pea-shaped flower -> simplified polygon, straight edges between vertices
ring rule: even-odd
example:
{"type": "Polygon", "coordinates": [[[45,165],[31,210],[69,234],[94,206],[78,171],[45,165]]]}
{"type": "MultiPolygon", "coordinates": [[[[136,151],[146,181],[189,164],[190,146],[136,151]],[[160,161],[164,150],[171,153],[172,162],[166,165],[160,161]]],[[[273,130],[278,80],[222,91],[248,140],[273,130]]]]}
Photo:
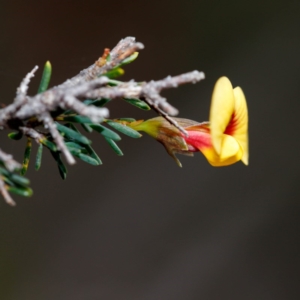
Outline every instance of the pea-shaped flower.
{"type": "Polygon", "coordinates": [[[187,136],[182,133],[175,127],[162,117],[158,117],[144,121],[138,121],[126,124],[137,131],[143,131],[156,139],[164,145],[167,151],[175,160],[180,167],[182,165],[175,155],[176,153],[193,156],[193,152],[201,151],[207,159],[210,164],[214,166],[226,166],[234,163],[240,160],[246,165],[248,165],[248,116],[246,100],[241,88],[237,87],[233,89],[229,79],[225,77],[221,77],[216,83],[213,91],[210,111],[209,122],[200,123],[192,120],[178,118],[174,118],[180,126],[184,128],[188,134],[187,136]]]}

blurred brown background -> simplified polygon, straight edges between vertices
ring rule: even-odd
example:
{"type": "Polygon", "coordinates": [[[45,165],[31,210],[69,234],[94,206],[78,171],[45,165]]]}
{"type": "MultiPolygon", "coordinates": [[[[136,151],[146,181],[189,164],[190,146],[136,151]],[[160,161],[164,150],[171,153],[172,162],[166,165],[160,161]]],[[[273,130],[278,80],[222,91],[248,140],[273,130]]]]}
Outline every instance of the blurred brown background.
{"type": "MultiPolygon", "coordinates": [[[[161,78],[197,69],[206,73],[206,80],[196,85],[185,86],[165,93],[171,103],[180,109],[180,116],[201,121],[207,120],[213,85],[220,76],[227,75],[234,85],[242,87],[247,97],[250,117],[250,164],[247,168],[240,163],[228,168],[211,168],[200,153],[193,158],[180,157],[184,168],[178,168],[162,147],[148,136],[136,141],[124,136],[119,144],[126,156],[118,158],[99,135],[93,135],[94,144],[104,164],[98,168],[80,163],[69,169],[68,179],[63,182],[50,155],[45,153],[41,170],[35,173],[32,164],[28,174],[35,192],[32,199],[16,198],[18,205],[13,209],[0,200],[0,300],[91,300],[95,299],[116,300],[220,300],[263,300],[300,299],[300,256],[299,137],[300,79],[300,2],[275,0],[227,1],[158,0],[146,1],[53,1],[1,1],[0,3],[0,71],[1,103],[9,103],[13,99],[17,86],[26,73],[37,63],[41,68],[48,58],[53,64],[52,85],[58,84],[94,62],[106,47],[112,48],[122,37],[134,36],[146,46],[137,61],[127,67],[124,79],[148,80],[161,78]]],[[[127,104],[116,101],[109,105],[112,117],[151,118],[154,112],[145,113],[127,104]]],[[[1,133],[1,148],[22,161],[24,142],[7,141],[6,133],[1,133]]],[[[30,87],[30,92],[34,95],[41,75],[41,69],[30,87]]]]}

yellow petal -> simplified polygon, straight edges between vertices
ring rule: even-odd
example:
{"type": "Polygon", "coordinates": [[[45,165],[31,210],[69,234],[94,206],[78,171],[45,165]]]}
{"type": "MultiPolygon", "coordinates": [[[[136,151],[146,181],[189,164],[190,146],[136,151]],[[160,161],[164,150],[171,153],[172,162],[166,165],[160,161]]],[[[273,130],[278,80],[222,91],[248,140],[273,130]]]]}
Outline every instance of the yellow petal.
{"type": "Polygon", "coordinates": [[[235,104],[234,119],[236,123],[236,127],[233,132],[232,135],[239,143],[241,146],[243,150],[243,155],[241,159],[244,164],[248,165],[249,156],[248,147],[248,113],[246,100],[243,92],[241,88],[240,87],[236,87],[233,91],[234,92],[235,100],[235,104]]]}
{"type": "Polygon", "coordinates": [[[214,147],[202,147],[202,149],[199,149],[204,155],[207,159],[210,164],[214,166],[225,166],[233,164],[241,160],[242,154],[243,156],[243,151],[241,147],[237,141],[233,137],[224,134],[222,137],[221,148],[221,153],[220,155],[215,151],[214,147]]]}
{"type": "MultiPolygon", "coordinates": [[[[220,157],[219,156],[220,161],[225,161],[225,160],[238,154],[240,151],[241,146],[239,144],[232,136],[224,134],[223,136],[220,157]]],[[[241,155],[239,155],[240,157],[241,159],[241,155]]],[[[242,154],[242,151],[241,152],[242,154]]]]}
{"type": "Polygon", "coordinates": [[[231,119],[234,109],[235,104],[235,100],[231,83],[227,77],[221,77],[216,83],[213,91],[210,112],[210,118],[209,116],[210,123],[210,127],[213,147],[220,156],[221,150],[222,138],[226,128],[231,119]]]}

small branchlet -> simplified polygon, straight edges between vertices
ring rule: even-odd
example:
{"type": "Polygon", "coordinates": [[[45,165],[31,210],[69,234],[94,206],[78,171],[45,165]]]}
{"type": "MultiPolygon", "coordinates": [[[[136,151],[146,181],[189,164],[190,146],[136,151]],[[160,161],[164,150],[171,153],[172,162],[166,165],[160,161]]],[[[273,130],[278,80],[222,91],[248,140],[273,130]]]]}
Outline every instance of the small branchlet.
{"type": "Polygon", "coordinates": [[[38,69],[38,66],[35,66],[32,71],[27,74],[21,83],[18,89],[17,90],[17,97],[20,96],[26,96],[27,94],[28,89],[31,78],[33,78],[35,73],[38,69]]]}
{"type": "Polygon", "coordinates": [[[0,161],[4,164],[5,168],[11,172],[12,172],[21,168],[21,164],[14,160],[11,154],[8,154],[4,152],[0,149],[0,161]]]}
{"type": "MultiPolygon", "coordinates": [[[[0,110],[0,129],[13,129],[17,131],[10,133],[9,137],[16,140],[21,139],[24,134],[29,140],[34,139],[39,145],[39,150],[36,159],[36,169],[40,168],[43,145],[48,148],[56,161],[61,175],[65,180],[66,174],[66,169],[60,157],[62,153],[68,164],[75,164],[74,156],[93,165],[99,165],[103,163],[90,145],[90,141],[78,131],[74,124],[79,123],[87,132],[96,131],[100,133],[119,156],[122,152],[115,143],[121,139],[118,134],[101,124],[103,122],[124,134],[135,138],[141,135],[134,130],[108,120],[109,110],[104,106],[107,102],[117,98],[121,98],[135,106],[141,109],[147,110],[151,108],[186,135],[186,132],[171,116],[178,115],[178,110],[170,104],[160,94],[162,90],[177,87],[183,84],[197,82],[205,78],[202,72],[195,71],[173,77],[169,76],[162,80],[146,82],[137,82],[133,80],[126,82],[114,80],[115,77],[122,75],[125,71],[120,67],[133,61],[144,47],[142,43],[136,42],[134,37],[128,37],[121,40],[111,51],[105,47],[103,54],[93,65],[83,70],[77,75],[57,86],[47,90],[51,75],[51,64],[47,61],[38,92],[35,96],[27,96],[28,86],[38,67],[34,67],[25,77],[17,90],[17,94],[12,104],[0,110]]],[[[8,204],[15,204],[7,192],[11,191],[27,196],[33,192],[28,187],[29,181],[26,179],[22,180],[10,173],[20,168],[20,164],[14,161],[10,155],[6,154],[0,150],[0,162],[5,169],[0,169],[0,191],[8,204]]],[[[23,163],[22,174],[26,172],[30,160],[31,146],[31,141],[27,146],[24,156],[25,168],[23,163]]]]}
{"type": "Polygon", "coordinates": [[[12,198],[8,192],[6,187],[5,184],[5,183],[1,176],[0,177],[0,192],[2,196],[6,202],[8,204],[12,206],[15,206],[16,204],[14,200],[12,198]]]}
{"type": "Polygon", "coordinates": [[[186,131],[172,118],[169,116],[174,116],[178,114],[178,110],[168,103],[166,99],[161,96],[160,93],[163,89],[174,88],[178,87],[180,85],[188,83],[195,83],[205,78],[204,72],[194,71],[188,73],[173,77],[169,76],[164,79],[157,81],[151,81],[148,83],[139,83],[132,81],[124,83],[120,83],[114,87],[105,87],[97,89],[93,91],[89,91],[84,95],[88,98],[108,98],[112,99],[117,98],[142,98],[145,102],[162,116],[168,120],[168,121],[186,135],[186,131]]]}
{"type": "MultiPolygon", "coordinates": [[[[7,170],[10,173],[15,172],[13,171],[18,170],[21,168],[21,164],[20,164],[16,161],[15,161],[12,156],[13,155],[7,154],[0,149],[0,162],[7,170]]],[[[7,186],[5,183],[6,176],[5,175],[5,170],[2,170],[2,168],[0,168],[0,192],[2,196],[6,202],[7,203],[12,206],[16,205],[15,204],[14,200],[12,199],[7,190],[7,186]]]]}

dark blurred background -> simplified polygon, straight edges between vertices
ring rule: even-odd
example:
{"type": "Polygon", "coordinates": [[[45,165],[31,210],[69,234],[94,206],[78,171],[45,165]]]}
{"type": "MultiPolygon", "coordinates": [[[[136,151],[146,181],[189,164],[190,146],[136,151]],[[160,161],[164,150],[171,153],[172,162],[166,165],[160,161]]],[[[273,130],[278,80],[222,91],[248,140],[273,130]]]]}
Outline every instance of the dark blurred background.
{"type": "MultiPolygon", "coordinates": [[[[58,84],[93,63],[106,47],[113,48],[122,37],[134,36],[146,46],[136,62],[126,67],[125,79],[150,80],[198,69],[206,74],[205,81],[163,93],[181,111],[179,116],[201,121],[207,120],[212,90],[215,82],[220,76],[227,75],[235,86],[242,86],[248,101],[250,120],[250,164],[247,168],[241,163],[225,168],[212,168],[200,153],[193,158],[180,157],[184,167],[179,169],[160,144],[148,137],[137,140],[124,137],[119,144],[126,156],[118,158],[99,135],[93,135],[94,144],[104,163],[101,167],[93,167],[80,162],[69,170],[67,181],[60,180],[56,166],[49,153],[45,153],[41,170],[36,173],[32,164],[28,173],[35,193],[31,199],[15,197],[18,206],[13,209],[0,200],[0,300],[91,300],[95,299],[116,300],[220,300],[259,300],[300,299],[300,234],[299,159],[300,57],[300,2],[275,0],[227,1],[158,0],[146,1],[53,1],[0,1],[0,82],[2,103],[11,103],[20,80],[37,64],[42,68],[46,60],[51,60],[53,67],[52,85],[58,84]]],[[[116,100],[109,105],[112,117],[151,118],[155,113],[142,111],[116,100]]],[[[8,141],[5,133],[1,133],[1,149],[14,153],[15,158],[21,161],[25,143],[8,141]]],[[[35,94],[41,74],[41,69],[30,87],[30,93],[35,94]]]]}

